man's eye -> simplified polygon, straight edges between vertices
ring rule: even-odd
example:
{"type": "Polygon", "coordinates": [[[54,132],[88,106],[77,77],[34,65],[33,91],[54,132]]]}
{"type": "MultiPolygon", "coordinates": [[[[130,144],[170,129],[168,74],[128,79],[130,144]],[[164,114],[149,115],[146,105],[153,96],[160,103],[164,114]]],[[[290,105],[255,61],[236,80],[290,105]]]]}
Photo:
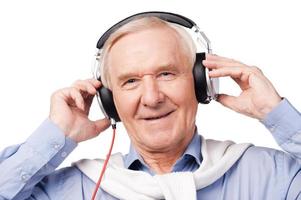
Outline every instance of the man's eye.
{"type": "Polygon", "coordinates": [[[159,75],[164,76],[173,75],[169,72],[164,72],[159,75]]]}
{"type": "Polygon", "coordinates": [[[175,74],[170,72],[163,72],[159,74],[158,78],[162,80],[172,80],[175,76],[175,74]]]}
{"type": "Polygon", "coordinates": [[[137,81],[134,79],[130,79],[126,81],[125,84],[129,84],[134,83],[137,81]]]}
{"type": "Polygon", "coordinates": [[[125,89],[130,89],[136,87],[138,83],[138,79],[132,78],[127,80],[122,84],[122,87],[125,89]]]}

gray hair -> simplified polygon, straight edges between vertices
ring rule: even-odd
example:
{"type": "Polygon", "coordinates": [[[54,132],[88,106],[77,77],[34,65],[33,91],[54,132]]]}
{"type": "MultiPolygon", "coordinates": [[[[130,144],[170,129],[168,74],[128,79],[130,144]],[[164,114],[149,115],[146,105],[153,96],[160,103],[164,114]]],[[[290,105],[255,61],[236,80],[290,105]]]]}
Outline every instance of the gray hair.
{"type": "Polygon", "coordinates": [[[177,24],[167,22],[156,17],[145,17],[141,18],[137,18],[122,26],[113,33],[110,36],[105,43],[101,51],[99,59],[100,64],[96,70],[100,73],[102,83],[105,87],[110,88],[110,79],[108,71],[107,60],[110,50],[115,43],[124,36],[134,32],[141,31],[147,29],[151,27],[165,27],[173,29],[180,37],[180,44],[183,48],[183,52],[188,63],[192,68],[195,61],[196,49],[195,43],[194,43],[192,38],[186,30],[181,26],[177,24]]]}

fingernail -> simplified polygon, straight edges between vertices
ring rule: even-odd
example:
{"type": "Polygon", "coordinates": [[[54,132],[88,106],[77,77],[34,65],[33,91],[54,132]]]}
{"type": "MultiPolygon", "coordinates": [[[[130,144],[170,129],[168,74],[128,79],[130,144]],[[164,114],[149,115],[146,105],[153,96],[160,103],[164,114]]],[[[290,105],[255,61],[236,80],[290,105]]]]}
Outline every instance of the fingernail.
{"type": "Polygon", "coordinates": [[[201,62],[205,65],[207,65],[211,63],[212,62],[208,60],[204,60],[201,62]]]}
{"type": "Polygon", "coordinates": [[[209,71],[208,73],[210,77],[216,75],[215,71],[209,71]]]}

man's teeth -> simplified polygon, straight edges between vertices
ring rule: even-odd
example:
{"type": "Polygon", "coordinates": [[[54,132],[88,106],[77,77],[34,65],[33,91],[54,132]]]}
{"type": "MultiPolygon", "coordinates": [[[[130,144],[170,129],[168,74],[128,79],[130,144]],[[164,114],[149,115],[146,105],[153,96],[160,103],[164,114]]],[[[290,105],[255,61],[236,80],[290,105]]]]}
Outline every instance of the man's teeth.
{"type": "Polygon", "coordinates": [[[148,118],[151,119],[158,119],[164,116],[160,116],[158,117],[148,118]]]}
{"type": "Polygon", "coordinates": [[[172,112],[170,112],[166,114],[161,116],[155,117],[146,118],[146,120],[153,120],[162,118],[167,116],[172,112]]]}

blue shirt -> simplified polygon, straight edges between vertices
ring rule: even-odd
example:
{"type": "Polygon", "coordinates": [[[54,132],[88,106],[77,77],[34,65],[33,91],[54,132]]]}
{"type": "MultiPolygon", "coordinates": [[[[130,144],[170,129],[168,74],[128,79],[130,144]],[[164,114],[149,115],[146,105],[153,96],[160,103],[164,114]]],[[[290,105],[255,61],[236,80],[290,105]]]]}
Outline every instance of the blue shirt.
{"type": "MultiPolygon", "coordinates": [[[[280,199],[301,199],[301,115],[285,98],[262,122],[271,132],[279,145],[287,152],[261,147],[250,146],[240,159],[221,177],[209,186],[197,191],[197,198],[205,200],[220,199],[238,200],[243,199],[269,199],[273,200],[280,199]]],[[[65,200],[90,199],[94,188],[95,184],[77,168],[73,166],[65,168],[59,170],[55,170],[60,164],[76,146],[76,143],[64,136],[60,129],[47,119],[23,144],[10,147],[0,152],[0,200],[12,199],[17,200],[23,199],[56,200],[65,200]]],[[[182,156],[178,159],[173,167],[173,171],[195,171],[200,165],[202,161],[201,148],[201,138],[196,133],[182,156]]],[[[132,145],[128,154],[124,156],[124,162],[126,167],[133,170],[141,170],[154,174],[143,161],[132,145]]],[[[100,189],[100,191],[98,195],[99,199],[116,199],[100,189]]]]}

